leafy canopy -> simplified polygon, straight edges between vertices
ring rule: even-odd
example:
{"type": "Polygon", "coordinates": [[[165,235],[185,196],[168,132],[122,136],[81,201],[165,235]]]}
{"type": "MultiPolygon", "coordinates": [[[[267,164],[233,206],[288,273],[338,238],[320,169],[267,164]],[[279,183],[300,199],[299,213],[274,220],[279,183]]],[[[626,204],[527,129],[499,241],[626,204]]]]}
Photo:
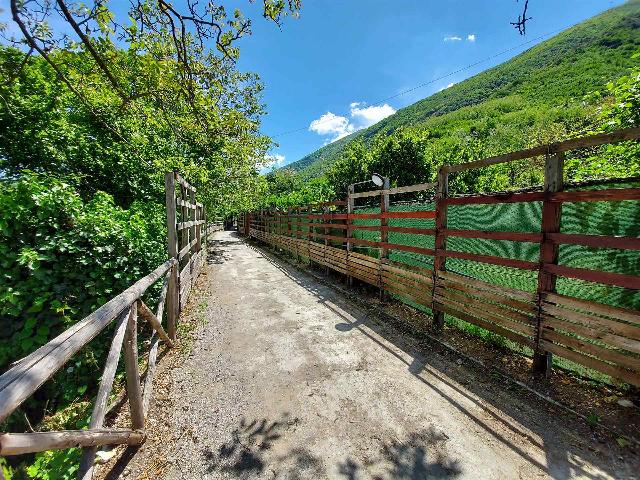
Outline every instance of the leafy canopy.
{"type": "MultiPolygon", "coordinates": [[[[109,191],[123,206],[134,199],[162,200],[163,174],[170,169],[179,169],[206,195],[202,199],[211,214],[224,215],[247,206],[254,199],[259,169],[271,141],[259,133],[259,121],[264,109],[260,101],[262,87],[256,75],[237,71],[236,64],[239,54],[237,40],[251,33],[251,23],[238,9],[229,15],[221,3],[187,1],[181,10],[166,1],[130,1],[127,17],[120,19],[109,3],[98,0],[89,3],[58,0],[11,0],[12,17],[22,35],[11,39],[13,47],[0,50],[1,95],[5,101],[0,105],[1,140],[0,169],[15,177],[23,168],[72,177],[81,191],[91,193],[99,189],[109,191]]],[[[262,0],[262,16],[279,25],[285,15],[298,15],[300,0],[262,0]]]]}

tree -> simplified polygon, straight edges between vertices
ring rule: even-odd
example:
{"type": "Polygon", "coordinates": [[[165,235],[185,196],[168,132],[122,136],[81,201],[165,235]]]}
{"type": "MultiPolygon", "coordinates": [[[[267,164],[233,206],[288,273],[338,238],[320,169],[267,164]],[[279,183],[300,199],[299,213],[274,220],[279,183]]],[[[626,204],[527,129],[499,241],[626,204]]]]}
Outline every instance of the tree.
{"type": "MultiPolygon", "coordinates": [[[[180,169],[206,194],[204,201],[210,212],[224,214],[247,206],[254,196],[242,197],[241,192],[254,192],[261,161],[270,145],[270,140],[259,134],[259,121],[263,111],[260,99],[262,88],[257,75],[239,72],[236,67],[239,52],[235,41],[251,33],[251,23],[238,9],[228,16],[223,5],[188,0],[182,11],[165,0],[129,1],[126,14],[101,0],[85,3],[59,0],[11,0],[12,17],[22,35],[11,40],[18,50],[3,49],[0,69],[6,81],[0,87],[5,102],[0,107],[0,119],[4,124],[0,166],[7,175],[15,175],[25,168],[57,174],[74,175],[81,191],[106,190],[124,205],[133,199],[161,199],[162,175],[167,169],[180,169]],[[54,16],[62,18],[65,24],[52,28],[54,16]]],[[[279,26],[286,15],[297,15],[300,0],[262,0],[262,15],[279,26]]]]}
{"type": "Polygon", "coordinates": [[[327,175],[330,184],[338,197],[346,196],[347,189],[349,185],[363,180],[370,176],[370,163],[371,155],[367,145],[359,139],[349,143],[341,155],[340,159],[336,161],[327,175]]]}
{"type": "MultiPolygon", "coordinates": [[[[636,66],[629,70],[628,74],[622,76],[615,81],[607,84],[605,97],[598,91],[587,97],[591,100],[602,104],[593,120],[594,124],[587,133],[612,132],[620,129],[640,126],[640,67],[636,66]]],[[[569,157],[566,163],[567,174],[573,180],[586,180],[602,178],[616,178],[637,177],[640,173],[640,144],[636,142],[623,142],[618,144],[604,145],[593,151],[577,152],[569,157]]],[[[640,51],[631,57],[640,60],[640,51]]]]}
{"type": "MultiPolygon", "coordinates": [[[[152,88],[144,82],[150,78],[145,76],[132,81],[121,78],[125,66],[114,57],[115,44],[125,45],[130,53],[149,56],[155,61],[169,63],[180,80],[173,93],[183,96],[204,127],[208,127],[202,107],[197,104],[197,97],[216,85],[220,80],[216,66],[221,58],[233,62],[238,59],[239,51],[234,45],[237,40],[251,33],[251,22],[237,8],[230,19],[223,5],[210,2],[202,5],[196,0],[188,0],[182,11],[165,0],[130,0],[127,15],[115,11],[105,0],[95,0],[89,3],[59,0],[11,0],[12,19],[19,27],[22,37],[12,39],[12,43],[28,45],[30,55],[34,50],[48,62],[68,88],[89,105],[81,84],[72,83],[59,64],[51,57],[49,52],[63,49],[69,51],[85,50],[90,56],[94,64],[123,106],[128,106],[137,99],[149,96],[159,99],[169,86],[165,84],[163,89],[152,88]],[[60,15],[67,27],[51,28],[51,19],[60,15]]],[[[279,25],[284,15],[298,13],[301,0],[263,0],[263,16],[279,25]]]]}

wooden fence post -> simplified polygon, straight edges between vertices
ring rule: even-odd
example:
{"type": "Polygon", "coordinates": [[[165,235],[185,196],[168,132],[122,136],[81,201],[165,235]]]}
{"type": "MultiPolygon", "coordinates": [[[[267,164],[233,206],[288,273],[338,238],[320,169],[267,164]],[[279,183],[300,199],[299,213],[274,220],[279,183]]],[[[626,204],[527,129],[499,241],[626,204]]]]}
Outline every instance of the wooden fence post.
{"type": "MultiPolygon", "coordinates": [[[[323,258],[325,266],[325,275],[328,276],[329,274],[329,268],[326,261],[327,248],[329,245],[329,240],[325,237],[331,233],[329,228],[325,226],[323,230],[325,236],[324,241],[324,245],[325,247],[323,253],[323,258]]],[[[328,216],[329,212],[329,207],[323,204],[322,209],[323,218],[322,216],[322,221],[326,226],[330,221],[328,216]]]]}
{"type": "MultiPolygon", "coordinates": [[[[120,316],[117,320],[117,325],[106,361],[88,428],[93,429],[102,428],[104,421],[110,392],[111,392],[125,335],[132,307],[128,308],[120,316]]],[[[97,447],[89,447],[84,449],[77,477],[80,480],[91,480],[93,476],[94,461],[97,447]]]]}
{"type": "MultiPolygon", "coordinates": [[[[287,227],[286,236],[290,239],[293,237],[292,226],[292,207],[289,206],[287,209],[287,227]]],[[[293,251],[291,249],[292,242],[289,239],[289,255],[293,255],[293,251]]],[[[296,245],[296,260],[297,258],[297,243],[296,245]]]]}
{"type": "Polygon", "coordinates": [[[271,228],[270,235],[269,239],[270,238],[272,250],[274,253],[277,252],[275,237],[277,233],[276,213],[275,212],[274,207],[271,207],[269,211],[271,228]]]}
{"type": "MultiPolygon", "coordinates": [[[[315,235],[316,233],[316,229],[314,225],[315,220],[310,217],[313,215],[313,205],[305,205],[306,216],[307,234],[308,245],[307,243],[309,249],[312,242],[317,243],[315,235]]],[[[312,268],[318,264],[309,257],[309,266],[312,268]]]]}
{"type": "MultiPolygon", "coordinates": [[[[196,226],[195,237],[196,235],[196,252],[200,252],[202,248],[202,229],[204,225],[206,228],[206,222],[196,226]]],[[[196,221],[204,220],[203,207],[196,205],[195,213],[196,212],[195,217],[196,221]]]]}
{"type": "MultiPolygon", "coordinates": [[[[544,199],[542,209],[540,256],[538,276],[537,297],[538,309],[536,327],[536,342],[532,368],[535,372],[547,375],[551,372],[552,354],[540,349],[540,344],[542,329],[542,297],[544,293],[556,293],[556,275],[545,272],[544,266],[548,264],[557,264],[559,251],[558,244],[550,240],[547,235],[560,232],[562,202],[552,202],[544,199]]],[[[564,163],[564,153],[559,153],[554,155],[546,155],[545,160],[545,170],[544,191],[546,195],[563,191],[564,163]]]]}
{"type": "MultiPolygon", "coordinates": [[[[174,172],[167,172],[165,176],[166,209],[167,221],[168,255],[172,258],[177,258],[178,254],[177,234],[176,225],[176,206],[175,183],[176,178],[174,172]]],[[[168,334],[172,340],[176,340],[176,325],[179,312],[178,272],[179,266],[179,261],[171,267],[169,279],[167,295],[167,328],[168,334]]]]}
{"type": "MultiPolygon", "coordinates": [[[[387,231],[388,222],[387,218],[384,218],[384,214],[389,210],[389,195],[388,191],[390,187],[389,178],[384,177],[383,189],[380,196],[380,213],[381,211],[380,221],[381,243],[388,243],[388,229],[387,231]]],[[[388,259],[389,252],[387,248],[381,246],[380,251],[379,274],[379,280],[380,284],[379,289],[379,297],[380,301],[385,301],[387,297],[386,293],[382,285],[382,266],[384,259],[388,259]]]]}
{"type": "Polygon", "coordinates": [[[131,421],[133,430],[139,430],[144,428],[144,417],[143,404],[138,363],[137,336],[137,310],[135,302],[131,308],[124,339],[124,353],[126,380],[126,387],[130,411],[131,421]]]}
{"type": "MultiPolygon", "coordinates": [[[[193,222],[193,226],[187,229],[188,231],[188,244],[191,245],[192,240],[196,239],[198,227],[195,223],[198,217],[197,212],[195,193],[192,189],[186,189],[187,200],[191,205],[185,208],[187,215],[187,221],[193,222]]],[[[197,243],[189,248],[189,268],[190,274],[189,279],[190,289],[194,282],[197,275],[198,244],[197,243]]]]}
{"type": "Polygon", "coordinates": [[[268,231],[267,222],[265,211],[265,209],[261,209],[260,212],[260,231],[264,232],[264,234],[260,240],[263,243],[267,243],[266,239],[266,235],[268,231]]]}
{"type": "Polygon", "coordinates": [[[443,234],[447,226],[447,205],[444,200],[448,197],[448,171],[442,166],[437,173],[437,183],[436,204],[435,208],[436,212],[435,231],[435,250],[433,274],[432,307],[434,326],[438,329],[442,329],[444,325],[444,312],[438,310],[436,307],[435,295],[438,282],[438,272],[446,269],[446,258],[444,254],[446,251],[446,235],[443,234]]]}
{"type": "MultiPolygon", "coordinates": [[[[209,227],[206,214],[206,210],[204,206],[205,205],[202,205],[201,209],[202,221],[203,219],[202,229],[203,235],[202,233],[204,247],[206,252],[208,240],[210,232],[209,231],[209,227]]],[[[205,252],[205,256],[206,258],[206,254],[205,252]]]]}
{"type": "Polygon", "coordinates": [[[296,229],[295,233],[296,239],[296,243],[298,247],[296,253],[296,258],[297,262],[300,262],[300,251],[299,253],[300,248],[299,247],[301,242],[299,241],[301,238],[301,209],[300,207],[296,207],[296,229]]]}
{"type": "MultiPolygon", "coordinates": [[[[307,205],[303,210],[307,213],[304,217],[304,222],[301,223],[305,225],[307,229],[306,234],[306,247],[308,253],[311,247],[310,246],[311,241],[312,243],[311,230],[309,223],[310,223],[308,218],[309,212],[309,208],[307,205]]],[[[302,230],[302,226],[299,225],[299,232],[301,239],[304,235],[304,232],[302,230]]],[[[298,211],[299,215],[302,215],[303,208],[299,207],[298,211]]],[[[309,266],[313,263],[309,256],[309,266]]],[[[298,217],[299,222],[302,220],[302,216],[298,217]]]]}
{"type": "MultiPolygon", "coordinates": [[[[346,231],[347,243],[346,247],[347,251],[347,271],[349,271],[349,253],[352,249],[352,242],[349,240],[352,238],[353,230],[349,227],[351,227],[351,219],[349,218],[354,212],[354,199],[352,196],[354,192],[354,186],[350,185],[348,188],[347,206],[347,210],[346,231]]],[[[347,277],[347,283],[349,287],[353,287],[353,278],[350,274],[347,277]]]]}
{"type": "MultiPolygon", "coordinates": [[[[188,192],[182,181],[180,183],[180,188],[182,204],[180,211],[181,211],[181,215],[180,222],[187,222],[190,220],[190,216],[189,211],[185,205],[187,201],[188,192]]],[[[188,228],[182,228],[180,231],[180,243],[179,247],[182,248],[189,244],[190,240],[190,235],[189,237],[190,229],[188,228]]],[[[184,265],[187,266],[190,264],[191,254],[191,250],[192,249],[188,248],[184,257],[184,265]]],[[[178,287],[182,290],[182,284],[178,287]]],[[[180,299],[181,304],[182,306],[182,299],[180,299]]],[[[178,270],[182,271],[182,267],[178,270]]]]}

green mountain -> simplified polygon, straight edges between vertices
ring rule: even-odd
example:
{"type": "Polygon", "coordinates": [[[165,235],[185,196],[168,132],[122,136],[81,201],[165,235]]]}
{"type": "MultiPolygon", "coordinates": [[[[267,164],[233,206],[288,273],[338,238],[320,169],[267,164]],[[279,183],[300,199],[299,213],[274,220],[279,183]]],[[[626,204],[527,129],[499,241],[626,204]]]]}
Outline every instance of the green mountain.
{"type": "MultiPolygon", "coordinates": [[[[632,55],[640,49],[640,0],[631,0],[622,6],[612,9],[569,29],[546,41],[541,43],[504,63],[479,74],[400,110],[393,115],[365,129],[325,146],[284,168],[296,170],[304,178],[309,179],[321,175],[339,158],[346,145],[360,138],[367,144],[377,135],[389,134],[400,127],[427,126],[434,125],[441,133],[460,124],[461,113],[486,104],[493,109],[501,108],[499,100],[509,98],[510,104],[520,105],[523,112],[528,108],[575,106],[580,103],[586,94],[602,89],[609,82],[623,75],[638,60],[632,60],[632,55]]],[[[512,106],[510,114],[516,115],[519,109],[512,106]]],[[[474,116],[468,113],[466,117],[474,116]]]]}

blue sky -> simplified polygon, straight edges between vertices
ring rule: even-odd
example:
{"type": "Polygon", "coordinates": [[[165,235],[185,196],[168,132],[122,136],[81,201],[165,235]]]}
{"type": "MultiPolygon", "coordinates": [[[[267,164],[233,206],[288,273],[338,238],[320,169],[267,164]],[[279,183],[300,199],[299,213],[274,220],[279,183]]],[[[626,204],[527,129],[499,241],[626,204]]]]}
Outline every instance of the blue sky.
{"type": "MultiPolygon", "coordinates": [[[[261,1],[222,0],[230,14],[237,5],[253,22],[253,35],[239,40],[241,51],[239,69],[259,73],[265,87],[263,99],[268,113],[263,119],[262,132],[272,137],[279,144],[269,152],[278,167],[295,161],[329,142],[372,124],[397,110],[513,57],[559,31],[625,2],[622,0],[529,0],[529,15],[534,18],[528,23],[526,36],[522,36],[509,24],[521,11],[523,0],[304,0],[299,19],[286,18],[281,29],[261,17],[261,1]],[[448,75],[479,61],[483,63],[452,75],[448,75]]],[[[8,4],[0,3],[0,22],[8,22],[8,34],[18,31],[9,19],[8,4]]],[[[129,4],[112,1],[111,5],[117,10],[129,4]]],[[[65,23],[58,19],[57,27],[66,28],[65,23]]],[[[185,0],[176,0],[179,7],[185,0]]]]}
{"type": "MultiPolygon", "coordinates": [[[[515,0],[304,0],[300,19],[286,19],[281,29],[257,16],[253,22],[253,35],[242,40],[239,68],[259,73],[265,85],[264,98],[268,113],[263,120],[262,131],[280,144],[270,152],[279,159],[278,167],[293,162],[336,138],[368,125],[399,109],[510,58],[542,40],[519,47],[506,54],[373,107],[374,103],[445,75],[466,66],[554,31],[565,28],[625,2],[621,0],[530,0],[529,14],[533,17],[524,38],[508,23],[518,17],[522,5],[515,0]],[[286,135],[275,136],[293,130],[297,132],[286,135]]],[[[238,0],[238,4],[251,19],[258,13],[260,1],[252,6],[238,0]]]]}

